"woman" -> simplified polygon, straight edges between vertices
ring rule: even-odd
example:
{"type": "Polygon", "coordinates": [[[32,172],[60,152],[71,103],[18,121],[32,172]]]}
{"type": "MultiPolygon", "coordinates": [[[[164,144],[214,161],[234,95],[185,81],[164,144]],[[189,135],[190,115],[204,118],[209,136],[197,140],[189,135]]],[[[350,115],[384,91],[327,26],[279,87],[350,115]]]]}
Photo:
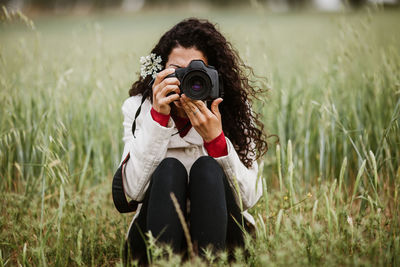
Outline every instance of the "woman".
{"type": "Polygon", "coordinates": [[[131,224],[128,234],[128,241],[133,257],[142,262],[146,261],[145,233],[150,231],[159,242],[170,244],[175,252],[185,252],[186,242],[182,226],[169,193],[174,193],[186,218],[193,244],[199,253],[208,247],[218,250],[243,245],[242,222],[245,230],[255,221],[246,210],[256,204],[262,193],[261,183],[257,184],[257,159],[268,150],[262,123],[250,109],[251,101],[250,96],[255,97],[257,90],[250,85],[244,71],[248,69],[224,37],[209,21],[192,18],[184,20],[163,35],[151,52],[158,57],[150,71],[142,71],[142,77],[133,84],[129,92],[131,97],[124,102],[122,109],[124,116],[124,148],[123,159],[130,155],[123,168],[124,191],[134,200],[141,202],[131,224]],[[207,65],[214,66],[220,75],[224,90],[224,99],[218,98],[212,101],[209,109],[204,101],[191,99],[180,92],[180,82],[176,77],[166,77],[174,73],[177,68],[186,68],[192,60],[201,60],[207,65]],[[133,136],[132,127],[136,112],[141,105],[141,111],[134,124],[135,131],[133,136]],[[143,95],[148,92],[150,96],[141,104],[143,95]],[[158,62],[162,71],[156,73],[158,62]]]}

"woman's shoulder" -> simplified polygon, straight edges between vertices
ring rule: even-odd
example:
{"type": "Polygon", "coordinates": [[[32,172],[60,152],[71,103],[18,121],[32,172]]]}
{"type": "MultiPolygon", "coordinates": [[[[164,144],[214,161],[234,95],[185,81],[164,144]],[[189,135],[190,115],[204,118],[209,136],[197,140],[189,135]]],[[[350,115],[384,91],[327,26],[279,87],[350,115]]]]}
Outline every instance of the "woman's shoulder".
{"type": "Polygon", "coordinates": [[[141,102],[142,96],[140,93],[139,95],[131,96],[124,100],[122,107],[123,109],[125,108],[129,108],[133,106],[139,106],[141,102]]]}
{"type": "MultiPolygon", "coordinates": [[[[137,94],[139,95],[132,96],[128,98],[123,102],[122,106],[122,110],[125,115],[129,115],[133,116],[134,115],[141,104],[142,99],[142,95],[141,94],[137,94]]],[[[150,103],[149,99],[146,99],[143,104],[142,109],[145,109],[148,105],[149,107],[150,103]]]]}

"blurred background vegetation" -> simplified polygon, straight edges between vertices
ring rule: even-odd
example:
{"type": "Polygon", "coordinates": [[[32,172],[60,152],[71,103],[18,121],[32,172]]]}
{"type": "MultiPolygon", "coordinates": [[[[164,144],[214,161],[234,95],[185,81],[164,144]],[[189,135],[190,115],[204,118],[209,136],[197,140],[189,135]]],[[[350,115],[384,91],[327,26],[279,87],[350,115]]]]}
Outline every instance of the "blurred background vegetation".
{"type": "MultiPolygon", "coordinates": [[[[258,76],[267,78],[254,81],[270,91],[255,102],[253,108],[261,113],[267,132],[279,136],[279,144],[276,138],[269,138],[270,150],[260,161],[260,176],[264,192],[263,197],[251,211],[256,219],[257,229],[255,236],[246,238],[247,258],[241,249],[234,255],[237,265],[266,266],[309,265],[400,266],[400,96],[400,12],[397,1],[363,1],[355,3],[336,1],[251,1],[232,4],[228,1],[211,2],[93,1],[15,1],[1,1],[6,5],[0,12],[0,266],[99,266],[120,265],[124,238],[133,214],[120,215],[114,208],[111,198],[111,178],[120,161],[123,146],[121,105],[128,96],[129,87],[138,77],[140,55],[147,55],[162,33],[184,18],[194,16],[213,21],[258,76]]],[[[153,244],[149,247],[154,262],[160,265],[180,265],[180,259],[172,254],[163,258],[159,248],[153,244]]],[[[203,265],[226,265],[226,255],[221,254],[203,265]]]]}
{"type": "Polygon", "coordinates": [[[3,4],[9,9],[14,9],[23,10],[27,12],[31,11],[66,12],[72,12],[85,13],[97,10],[108,9],[112,8],[117,9],[121,9],[127,11],[137,11],[143,9],[155,7],[190,6],[212,6],[216,7],[247,6],[261,6],[269,10],[278,12],[294,10],[312,9],[330,11],[337,11],[343,8],[359,9],[367,5],[382,5],[388,8],[399,6],[399,0],[245,0],[188,0],[106,0],[0,0],[0,5],[3,4]]]}

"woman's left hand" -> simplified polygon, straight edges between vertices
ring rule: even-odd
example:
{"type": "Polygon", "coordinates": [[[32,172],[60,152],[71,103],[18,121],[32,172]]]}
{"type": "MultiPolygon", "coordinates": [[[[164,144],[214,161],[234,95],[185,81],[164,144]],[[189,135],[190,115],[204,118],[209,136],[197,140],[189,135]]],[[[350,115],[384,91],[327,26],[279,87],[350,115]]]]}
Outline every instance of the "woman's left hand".
{"type": "Polygon", "coordinates": [[[209,110],[204,102],[200,100],[193,100],[182,94],[180,101],[182,106],[190,120],[192,125],[195,129],[198,132],[205,142],[209,142],[217,137],[221,134],[222,130],[222,126],[221,115],[218,106],[223,100],[222,98],[218,98],[213,101],[211,105],[211,110],[209,110]]]}

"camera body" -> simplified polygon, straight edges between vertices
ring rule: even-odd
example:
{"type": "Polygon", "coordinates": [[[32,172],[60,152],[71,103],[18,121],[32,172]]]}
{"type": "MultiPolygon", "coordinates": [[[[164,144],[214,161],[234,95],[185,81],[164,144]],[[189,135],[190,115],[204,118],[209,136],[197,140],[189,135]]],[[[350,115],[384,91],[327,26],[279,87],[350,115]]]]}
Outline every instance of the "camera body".
{"type": "Polygon", "coordinates": [[[219,97],[223,97],[223,91],[222,80],[219,76],[217,70],[212,66],[208,66],[201,60],[192,60],[187,67],[183,68],[179,68],[175,70],[175,73],[169,75],[165,78],[176,77],[180,82],[181,95],[183,93],[188,97],[195,100],[201,100],[205,101],[209,100],[213,100],[219,97]]]}

